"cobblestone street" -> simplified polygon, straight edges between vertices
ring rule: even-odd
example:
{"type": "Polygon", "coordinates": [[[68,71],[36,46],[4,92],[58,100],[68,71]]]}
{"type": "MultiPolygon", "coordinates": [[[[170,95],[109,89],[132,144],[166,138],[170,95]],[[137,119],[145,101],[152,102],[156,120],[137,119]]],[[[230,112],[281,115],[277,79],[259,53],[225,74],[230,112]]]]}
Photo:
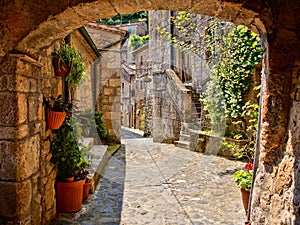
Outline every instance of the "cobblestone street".
{"type": "Polygon", "coordinates": [[[153,143],[151,138],[144,138],[133,130],[122,128],[122,147],[109,161],[102,175],[103,177],[94,194],[89,196],[89,200],[84,205],[80,212],[72,214],[61,213],[58,218],[51,225],[68,224],[97,225],[110,225],[115,224],[132,225],[137,224],[142,225],[146,224],[159,225],[189,225],[231,224],[233,225],[244,224],[245,216],[239,191],[231,178],[234,171],[243,167],[245,163],[228,160],[224,158],[196,153],[167,144],[153,143]]]}

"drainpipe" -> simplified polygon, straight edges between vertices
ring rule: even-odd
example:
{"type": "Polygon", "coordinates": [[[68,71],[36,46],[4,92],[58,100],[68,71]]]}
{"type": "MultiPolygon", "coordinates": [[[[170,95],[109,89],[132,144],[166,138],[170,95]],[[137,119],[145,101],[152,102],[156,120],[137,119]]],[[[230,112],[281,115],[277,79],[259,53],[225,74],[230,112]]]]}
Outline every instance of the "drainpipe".
{"type": "Polygon", "coordinates": [[[250,219],[251,215],[251,211],[253,192],[254,182],[256,177],[257,167],[258,169],[259,156],[260,152],[259,150],[260,142],[261,124],[261,109],[263,104],[262,103],[262,98],[264,86],[263,87],[264,75],[264,71],[262,72],[261,81],[261,86],[259,104],[259,105],[258,124],[255,148],[254,159],[253,166],[254,164],[253,172],[251,190],[250,188],[250,193],[248,209],[247,214],[247,220],[245,224],[251,224],[250,219]]]}
{"type": "MultiPolygon", "coordinates": [[[[174,71],[174,52],[173,45],[174,44],[170,43],[170,68],[171,69],[174,71]]],[[[170,32],[173,37],[174,34],[174,24],[171,18],[174,16],[174,12],[172,11],[170,11],[170,19],[169,17],[170,25],[170,32]]]]}

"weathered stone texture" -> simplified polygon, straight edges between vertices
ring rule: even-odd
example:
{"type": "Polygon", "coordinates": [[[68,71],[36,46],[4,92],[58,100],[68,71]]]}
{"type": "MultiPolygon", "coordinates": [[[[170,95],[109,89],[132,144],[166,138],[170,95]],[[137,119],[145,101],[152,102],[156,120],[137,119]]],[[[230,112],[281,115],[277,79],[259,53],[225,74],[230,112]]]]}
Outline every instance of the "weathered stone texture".
{"type": "Polygon", "coordinates": [[[32,186],[30,180],[26,180],[26,181],[15,183],[17,182],[0,182],[1,183],[0,188],[0,199],[1,197],[0,206],[0,216],[5,217],[13,217],[18,220],[21,220],[26,218],[30,212],[30,209],[32,197],[32,186]]]}
{"type": "Polygon", "coordinates": [[[292,144],[295,137],[299,135],[295,124],[298,124],[297,114],[299,107],[295,100],[292,99],[298,91],[293,87],[298,85],[296,77],[299,75],[295,72],[299,70],[292,66],[294,60],[279,60],[283,58],[290,58],[293,56],[286,50],[293,40],[293,36],[288,44],[283,44],[287,37],[280,41],[281,38],[269,39],[269,50],[266,54],[265,58],[269,59],[268,64],[264,64],[265,74],[262,111],[262,127],[260,139],[260,160],[257,175],[255,182],[251,217],[254,224],[294,224],[297,213],[295,210],[296,203],[292,196],[297,195],[297,172],[299,157],[296,156],[297,146],[292,144]],[[270,76],[271,71],[278,71],[274,73],[270,76]]]}
{"type": "Polygon", "coordinates": [[[8,180],[22,180],[27,178],[31,176],[35,172],[36,172],[39,167],[39,154],[40,150],[39,149],[40,141],[38,136],[34,136],[24,141],[15,142],[1,141],[0,143],[2,151],[0,153],[2,161],[0,170],[2,175],[1,174],[1,179],[8,180]]]}
{"type": "MultiPolygon", "coordinates": [[[[14,166],[14,151],[24,153],[16,148],[21,147],[36,149],[29,142],[33,136],[32,132],[38,133],[39,128],[31,125],[26,128],[29,113],[28,108],[28,93],[39,92],[39,83],[43,94],[58,94],[61,89],[61,80],[53,78],[50,55],[51,49],[43,50],[52,44],[56,39],[64,37],[74,29],[92,20],[110,16],[122,12],[132,12],[144,9],[163,9],[184,10],[214,16],[235,22],[248,24],[262,34],[267,53],[264,61],[265,87],[262,118],[261,151],[258,173],[255,185],[252,212],[253,224],[300,224],[299,203],[300,188],[299,173],[299,119],[297,115],[299,111],[299,97],[298,90],[290,90],[292,83],[291,75],[294,67],[299,63],[300,49],[299,17],[300,5],[297,0],[277,1],[216,1],[160,1],[83,1],[63,2],[59,5],[54,1],[11,1],[5,0],[1,6],[0,23],[1,30],[0,37],[0,60],[2,61],[0,69],[0,103],[2,107],[0,114],[0,126],[7,127],[7,136],[1,140],[2,149],[1,154],[7,154],[0,158],[1,164],[0,183],[0,216],[12,218],[9,223],[30,224],[31,218],[25,205],[31,205],[31,199],[38,199],[37,195],[33,197],[26,195],[31,191],[30,181],[26,179],[25,183],[3,181],[6,173],[2,173],[3,167],[10,163],[14,166]],[[40,69],[18,59],[7,59],[8,55],[13,50],[37,56],[45,67],[40,69]],[[14,143],[5,139],[11,139],[15,136],[25,141],[18,140],[14,143]],[[29,191],[25,193],[20,192],[21,186],[29,191]],[[7,150],[7,145],[11,145],[12,149],[7,150]],[[290,112],[291,104],[294,108],[290,112]],[[16,90],[20,93],[11,93],[16,90]],[[264,36],[265,32],[270,35],[264,36]]],[[[40,146],[52,133],[46,130],[45,122],[42,122],[40,135],[42,135],[40,146]]],[[[24,178],[35,170],[35,166],[29,167],[26,176],[11,172],[9,176],[19,176],[24,178]]],[[[52,210],[47,211],[43,205],[43,212],[47,222],[54,214],[52,210]]],[[[25,165],[24,157],[32,156],[26,152],[24,156],[19,156],[21,160],[16,166],[21,169],[21,164],[25,165]]],[[[40,116],[31,113],[32,123],[40,116]]],[[[53,177],[44,183],[54,184],[53,177]]],[[[104,98],[109,105],[112,99],[104,98]]],[[[45,193],[41,191],[42,201],[45,193]]],[[[115,68],[114,63],[107,64],[115,68]]],[[[44,165],[41,158],[41,168],[44,165]]],[[[1,127],[1,134],[5,132],[1,127]]],[[[47,204],[52,204],[50,199],[47,204]]],[[[37,223],[41,218],[36,218],[37,223]]],[[[167,50],[162,47],[161,51],[167,50]]]]}

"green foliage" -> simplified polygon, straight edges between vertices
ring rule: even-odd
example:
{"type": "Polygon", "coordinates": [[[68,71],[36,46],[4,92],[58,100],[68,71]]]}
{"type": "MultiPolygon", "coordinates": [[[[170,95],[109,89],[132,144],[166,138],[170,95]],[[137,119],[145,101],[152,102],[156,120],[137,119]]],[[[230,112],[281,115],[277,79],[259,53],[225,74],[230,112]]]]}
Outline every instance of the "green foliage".
{"type": "Polygon", "coordinates": [[[72,104],[63,100],[62,95],[59,95],[55,98],[54,96],[50,96],[49,98],[44,97],[44,102],[46,106],[46,109],[49,110],[59,112],[66,112],[70,110],[72,106],[72,104]]]}
{"type": "Polygon", "coordinates": [[[147,43],[148,43],[149,39],[149,35],[143,36],[135,35],[131,35],[129,39],[129,43],[128,47],[133,51],[139,48],[147,43]]]}
{"type": "Polygon", "coordinates": [[[252,175],[253,171],[251,170],[238,170],[233,174],[234,180],[234,181],[240,188],[248,190],[251,189],[252,181],[252,175]]]}
{"type": "Polygon", "coordinates": [[[252,79],[255,66],[260,63],[263,55],[259,39],[255,33],[251,31],[246,27],[241,25],[235,26],[234,24],[207,17],[203,17],[196,24],[192,14],[185,12],[179,12],[179,14],[171,19],[176,29],[175,35],[168,32],[166,28],[159,27],[158,30],[164,40],[170,41],[174,47],[184,52],[191,52],[206,60],[212,70],[211,79],[201,100],[205,105],[205,109],[208,111],[212,126],[212,133],[222,133],[222,130],[217,130],[222,126],[226,125],[227,128],[234,131],[226,135],[239,139],[244,138],[249,140],[248,144],[239,148],[238,157],[242,158],[246,157],[252,159],[253,155],[258,115],[258,104],[246,100],[245,96],[249,93],[250,88],[254,88],[252,79]]]}
{"type": "Polygon", "coordinates": [[[226,118],[238,118],[243,114],[245,105],[244,97],[252,84],[252,78],[254,71],[254,67],[261,62],[262,56],[262,50],[259,44],[259,40],[254,33],[244,26],[238,26],[233,28],[229,35],[225,38],[222,47],[219,49],[220,53],[220,59],[214,68],[211,76],[212,80],[210,86],[214,82],[213,86],[217,85],[219,86],[225,107],[226,118]]]}
{"type": "Polygon", "coordinates": [[[62,47],[54,53],[59,57],[59,62],[62,61],[69,65],[70,69],[70,71],[66,78],[66,81],[69,87],[75,87],[79,85],[86,79],[86,75],[85,71],[86,67],[84,62],[80,53],[68,44],[64,43],[62,47]]]}
{"type": "Polygon", "coordinates": [[[139,12],[130,14],[119,14],[115,16],[108,18],[100,19],[96,21],[99,23],[110,25],[115,25],[128,23],[141,22],[147,22],[148,20],[148,11],[143,11],[139,12]]]}
{"type": "Polygon", "coordinates": [[[63,124],[59,129],[54,132],[54,138],[51,144],[51,148],[52,156],[51,161],[54,163],[58,170],[58,179],[63,181],[66,178],[74,176],[76,171],[80,171],[88,167],[89,163],[85,156],[87,155],[88,149],[84,146],[78,142],[78,138],[81,138],[80,134],[82,133],[80,125],[75,121],[74,117],[67,116],[63,124]]]}

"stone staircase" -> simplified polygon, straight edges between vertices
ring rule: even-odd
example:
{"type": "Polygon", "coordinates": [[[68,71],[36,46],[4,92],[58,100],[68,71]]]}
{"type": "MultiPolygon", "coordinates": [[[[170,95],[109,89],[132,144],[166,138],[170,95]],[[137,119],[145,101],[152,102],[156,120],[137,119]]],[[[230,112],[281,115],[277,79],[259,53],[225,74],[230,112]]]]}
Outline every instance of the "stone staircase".
{"type": "Polygon", "coordinates": [[[191,150],[195,149],[190,145],[191,139],[191,130],[198,130],[200,129],[201,121],[201,114],[203,110],[202,108],[202,104],[199,99],[200,99],[200,95],[192,88],[191,84],[187,83],[189,84],[185,84],[186,88],[190,90],[190,95],[192,102],[192,110],[190,122],[181,123],[181,127],[180,136],[178,141],[175,141],[175,146],[186,149],[191,150]]]}

